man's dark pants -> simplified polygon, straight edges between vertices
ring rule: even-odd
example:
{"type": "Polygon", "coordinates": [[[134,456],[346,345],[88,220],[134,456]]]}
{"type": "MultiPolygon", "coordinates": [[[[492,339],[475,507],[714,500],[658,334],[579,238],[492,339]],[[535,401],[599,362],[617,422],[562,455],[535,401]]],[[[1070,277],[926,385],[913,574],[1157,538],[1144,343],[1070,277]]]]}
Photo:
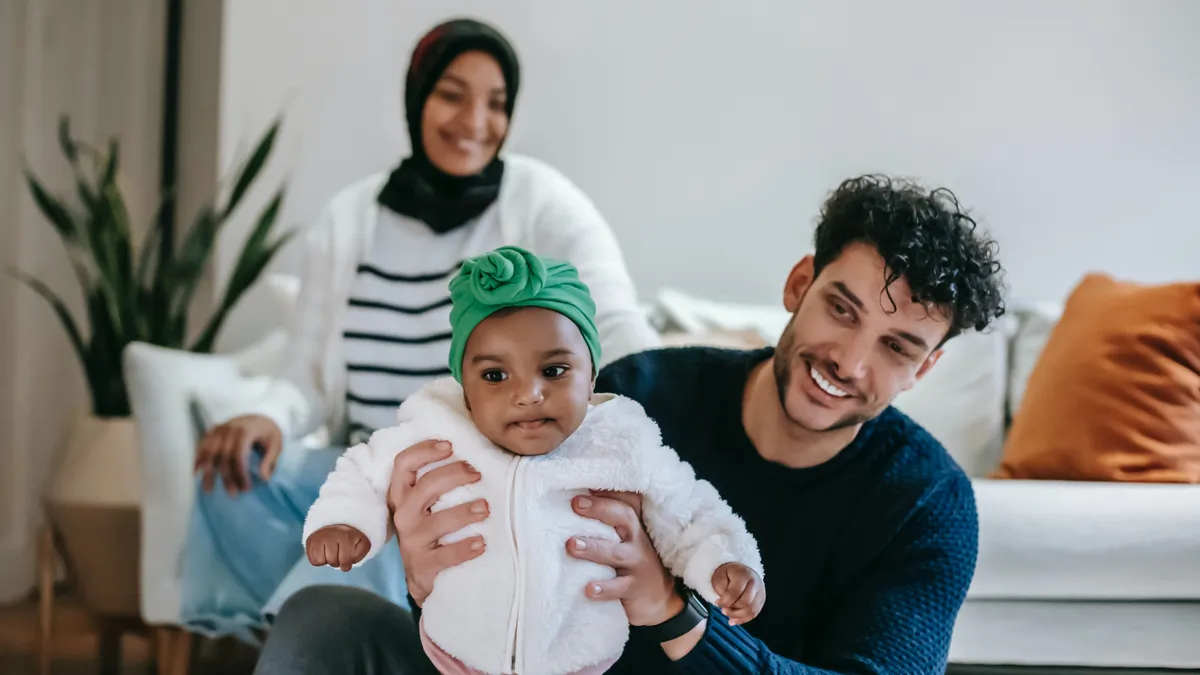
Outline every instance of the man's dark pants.
{"type": "Polygon", "coordinates": [[[412,615],[406,610],[372,593],[351,587],[331,586],[310,586],[298,591],[284,603],[270,632],[254,671],[256,675],[438,675],[436,670],[425,655],[412,615]]]}

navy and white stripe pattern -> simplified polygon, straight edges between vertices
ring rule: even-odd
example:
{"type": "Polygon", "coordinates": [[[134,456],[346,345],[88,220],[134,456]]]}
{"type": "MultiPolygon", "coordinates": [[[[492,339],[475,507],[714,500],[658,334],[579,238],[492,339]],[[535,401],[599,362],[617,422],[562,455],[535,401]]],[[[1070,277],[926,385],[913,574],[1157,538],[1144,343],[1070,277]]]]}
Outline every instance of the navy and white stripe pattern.
{"type": "Polygon", "coordinates": [[[396,423],[396,410],[402,401],[433,379],[449,375],[448,358],[450,339],[450,300],[448,284],[464,260],[501,246],[499,226],[494,210],[487,211],[476,222],[442,235],[436,235],[421,223],[382,209],[372,244],[359,266],[349,299],[343,333],[344,353],[347,372],[346,409],[350,445],[366,440],[371,432],[396,423]]]}

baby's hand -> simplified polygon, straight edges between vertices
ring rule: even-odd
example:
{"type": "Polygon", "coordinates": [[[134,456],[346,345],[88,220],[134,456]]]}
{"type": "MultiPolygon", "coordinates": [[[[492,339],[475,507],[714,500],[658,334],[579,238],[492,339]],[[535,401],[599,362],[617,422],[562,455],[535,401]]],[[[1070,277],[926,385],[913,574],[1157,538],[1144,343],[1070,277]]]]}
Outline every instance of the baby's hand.
{"type": "Polygon", "coordinates": [[[712,585],[718,596],[717,605],[729,619],[729,626],[737,625],[750,621],[760,613],[765,602],[765,586],[760,576],[752,569],[740,563],[727,563],[717,568],[712,579],[712,585]]]}
{"type": "Polygon", "coordinates": [[[355,528],[345,525],[332,525],[321,528],[308,537],[306,544],[306,553],[311,564],[315,566],[329,565],[347,571],[364,558],[370,549],[369,539],[355,528]]]}

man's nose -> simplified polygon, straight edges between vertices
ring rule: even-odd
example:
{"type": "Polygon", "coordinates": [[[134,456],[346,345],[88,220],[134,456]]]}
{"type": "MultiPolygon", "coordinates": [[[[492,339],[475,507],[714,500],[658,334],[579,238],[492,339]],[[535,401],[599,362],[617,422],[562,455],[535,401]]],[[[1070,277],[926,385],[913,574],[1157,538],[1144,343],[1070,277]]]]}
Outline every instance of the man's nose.
{"type": "Polygon", "coordinates": [[[850,381],[856,380],[865,376],[872,340],[861,336],[856,336],[846,342],[837,346],[831,353],[832,365],[836,375],[843,380],[850,381]]]}

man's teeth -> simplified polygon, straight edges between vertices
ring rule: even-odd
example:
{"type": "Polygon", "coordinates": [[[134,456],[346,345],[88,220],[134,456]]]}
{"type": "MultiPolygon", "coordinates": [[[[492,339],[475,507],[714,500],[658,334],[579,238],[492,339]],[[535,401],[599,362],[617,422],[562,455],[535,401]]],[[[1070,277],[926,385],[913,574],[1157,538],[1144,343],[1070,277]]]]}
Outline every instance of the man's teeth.
{"type": "Polygon", "coordinates": [[[823,391],[835,397],[849,397],[848,393],[838,388],[822,376],[816,368],[812,367],[809,372],[812,378],[823,391]]]}

